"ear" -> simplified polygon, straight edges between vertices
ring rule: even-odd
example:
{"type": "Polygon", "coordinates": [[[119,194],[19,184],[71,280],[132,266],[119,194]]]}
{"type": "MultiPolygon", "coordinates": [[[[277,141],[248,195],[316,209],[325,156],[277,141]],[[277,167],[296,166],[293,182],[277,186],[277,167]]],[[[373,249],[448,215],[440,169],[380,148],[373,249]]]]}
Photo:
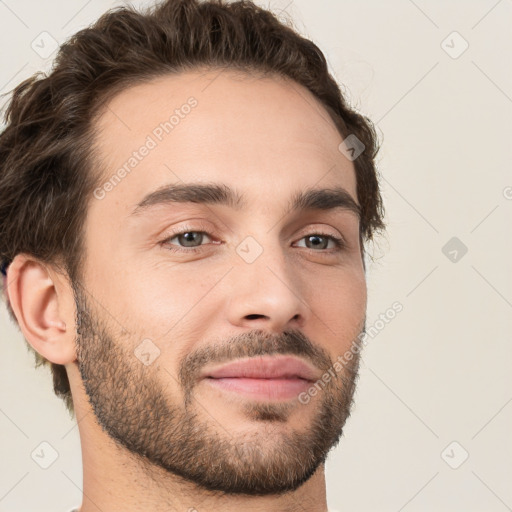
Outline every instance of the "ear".
{"type": "Polygon", "coordinates": [[[63,365],[76,361],[74,317],[75,306],[74,297],[70,287],[60,274],[31,256],[24,254],[17,254],[9,266],[7,280],[8,286],[6,293],[21,330],[25,338],[35,350],[50,362],[63,365]]]}

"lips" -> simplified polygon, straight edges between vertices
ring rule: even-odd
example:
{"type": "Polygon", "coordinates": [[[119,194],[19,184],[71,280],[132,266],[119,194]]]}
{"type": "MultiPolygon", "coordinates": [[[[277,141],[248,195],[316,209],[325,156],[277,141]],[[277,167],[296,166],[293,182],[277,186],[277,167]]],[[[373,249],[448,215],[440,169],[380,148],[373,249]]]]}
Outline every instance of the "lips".
{"type": "Polygon", "coordinates": [[[212,369],[207,369],[203,374],[203,378],[222,379],[232,378],[251,379],[302,379],[308,381],[314,381],[318,379],[317,372],[314,368],[304,361],[294,356],[264,356],[234,361],[212,369]]]}

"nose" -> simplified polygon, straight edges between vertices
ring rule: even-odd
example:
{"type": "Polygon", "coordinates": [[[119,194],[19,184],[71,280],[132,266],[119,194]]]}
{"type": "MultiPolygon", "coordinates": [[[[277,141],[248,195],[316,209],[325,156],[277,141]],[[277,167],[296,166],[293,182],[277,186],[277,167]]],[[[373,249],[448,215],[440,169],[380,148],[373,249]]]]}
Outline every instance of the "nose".
{"type": "Polygon", "coordinates": [[[307,320],[310,310],[302,295],[304,287],[298,271],[291,263],[286,261],[285,256],[277,250],[271,256],[267,249],[256,261],[249,263],[242,261],[238,263],[231,273],[232,289],[228,311],[229,320],[232,325],[249,329],[260,329],[277,332],[292,328],[302,328],[307,320]]]}

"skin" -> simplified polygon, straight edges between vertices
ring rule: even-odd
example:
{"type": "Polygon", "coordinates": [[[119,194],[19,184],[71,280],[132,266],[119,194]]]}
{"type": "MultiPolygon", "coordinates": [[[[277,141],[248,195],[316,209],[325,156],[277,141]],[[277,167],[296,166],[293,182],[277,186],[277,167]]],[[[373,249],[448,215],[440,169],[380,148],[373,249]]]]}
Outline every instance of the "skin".
{"type": "Polygon", "coordinates": [[[338,442],[350,411],[359,361],[357,354],[310,402],[259,400],[213,388],[199,377],[206,367],[240,357],[289,353],[305,359],[321,376],[337,358],[355,345],[364,328],[367,297],[357,215],[347,210],[286,212],[286,205],[295,192],[312,187],[344,187],[357,202],[354,164],[337,149],[342,139],[323,107],[308,91],[296,83],[274,77],[260,78],[224,72],[188,72],[133,86],[116,95],[95,122],[97,156],[107,181],[156,127],[192,95],[198,105],[102,200],[91,198],[85,225],[86,263],[79,283],[72,284],[52,267],[20,254],[9,267],[9,298],[25,338],[49,361],[66,365],[80,433],[84,479],[81,512],[105,510],[142,511],[297,511],[326,512],[325,456],[338,442]],[[223,182],[245,195],[248,204],[239,212],[225,205],[179,204],[160,205],[134,217],[129,215],[146,194],[165,184],[183,182],[223,182]],[[168,246],[187,249],[171,230],[207,232],[195,253],[172,252],[168,246]],[[332,244],[307,245],[308,237],[320,232],[344,237],[348,247],[336,251],[332,244]],[[249,235],[262,247],[262,253],[250,264],[235,249],[249,235]],[[137,347],[148,338],[160,353],[148,366],[136,357],[137,347]]]}

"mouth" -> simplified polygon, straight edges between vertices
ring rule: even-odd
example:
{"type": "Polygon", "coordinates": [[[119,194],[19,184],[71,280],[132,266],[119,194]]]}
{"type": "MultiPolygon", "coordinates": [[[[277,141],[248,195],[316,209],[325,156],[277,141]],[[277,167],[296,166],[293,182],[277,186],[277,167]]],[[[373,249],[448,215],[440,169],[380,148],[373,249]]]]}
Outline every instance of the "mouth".
{"type": "Polygon", "coordinates": [[[203,373],[203,380],[208,384],[222,391],[247,395],[254,399],[269,400],[288,400],[295,398],[309,387],[317,380],[318,371],[304,361],[293,356],[265,356],[254,358],[239,360],[208,370],[203,373]]]}

